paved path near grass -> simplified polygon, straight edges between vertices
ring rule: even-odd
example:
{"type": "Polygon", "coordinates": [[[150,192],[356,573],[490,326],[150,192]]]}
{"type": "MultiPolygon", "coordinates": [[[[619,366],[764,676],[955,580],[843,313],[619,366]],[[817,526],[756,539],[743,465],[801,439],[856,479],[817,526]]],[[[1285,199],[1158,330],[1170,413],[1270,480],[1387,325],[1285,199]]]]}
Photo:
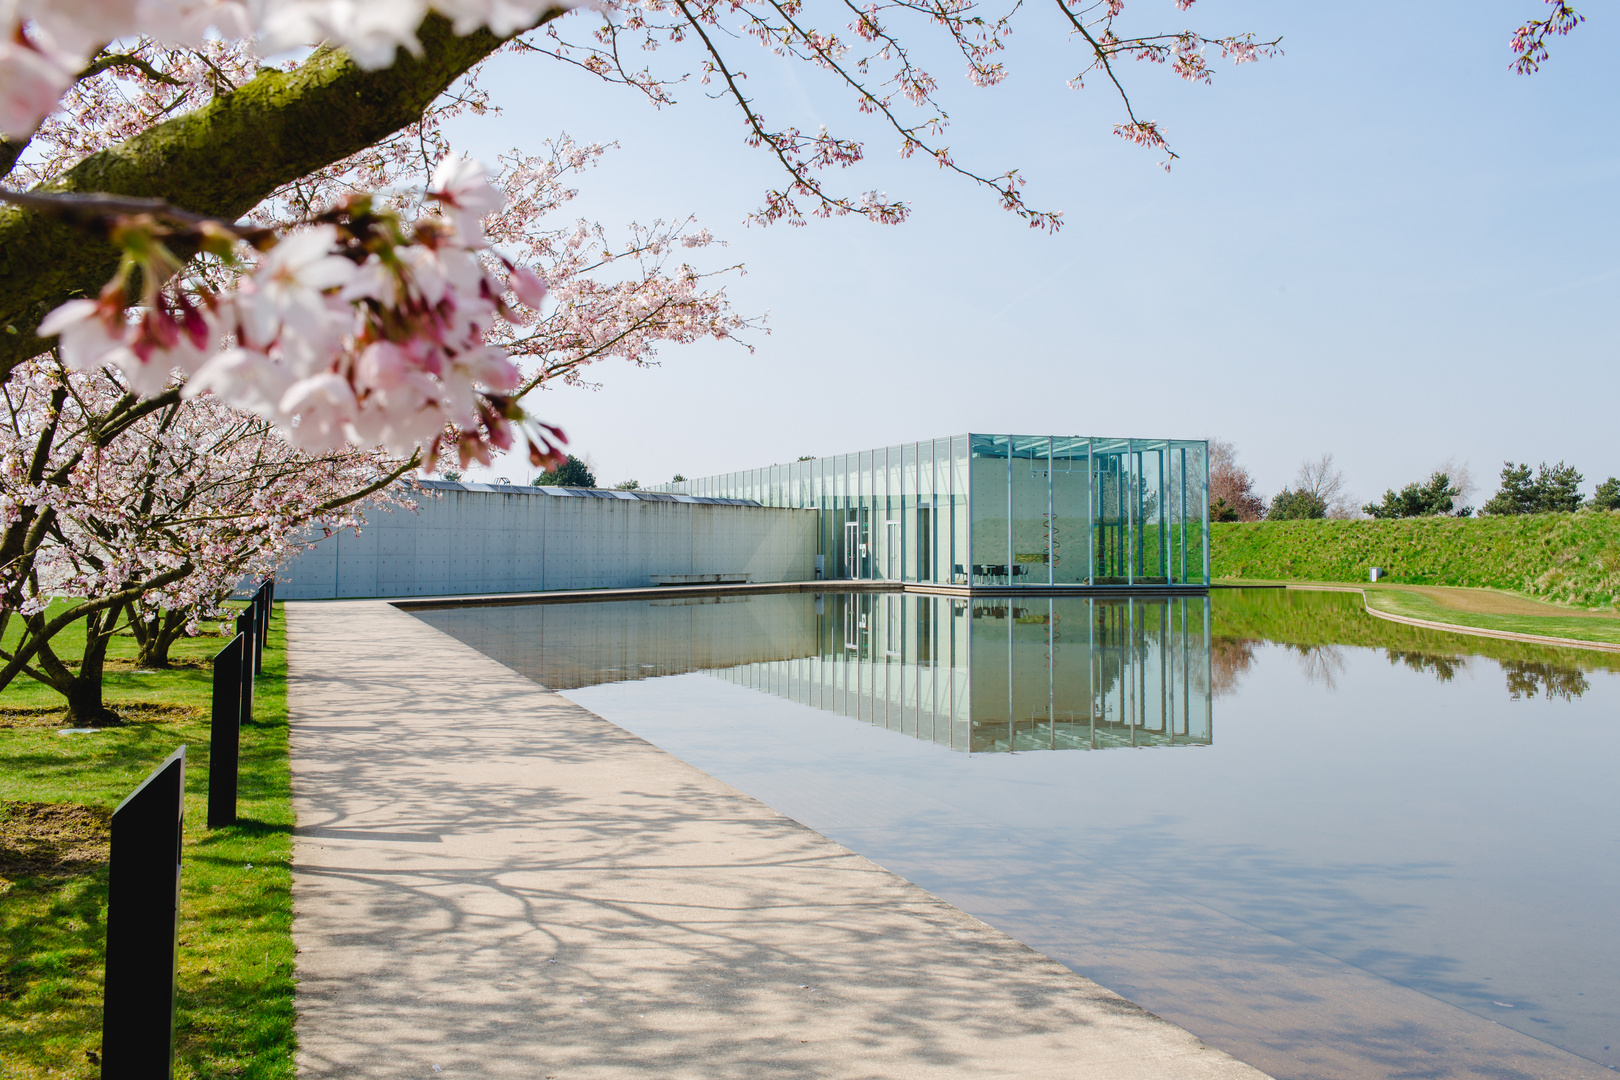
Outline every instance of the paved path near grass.
{"type": "Polygon", "coordinates": [[[287,604],[289,695],[298,832],[294,856],[301,1077],[739,1078],[1153,1078],[1259,1080],[1263,1075],[808,829],[380,601],[287,604]]]}

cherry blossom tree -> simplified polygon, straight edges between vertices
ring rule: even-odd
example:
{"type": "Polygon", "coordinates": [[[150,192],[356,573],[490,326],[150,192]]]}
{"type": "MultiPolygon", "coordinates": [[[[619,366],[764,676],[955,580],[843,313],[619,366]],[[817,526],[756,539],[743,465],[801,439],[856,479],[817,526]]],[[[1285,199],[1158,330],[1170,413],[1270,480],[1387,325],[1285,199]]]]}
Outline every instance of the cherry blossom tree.
{"type": "Polygon", "coordinates": [[[141,629],[142,663],[164,662],[169,641],[215,614],[243,577],[262,576],[326,532],[359,526],[366,506],[403,503],[399,489],[389,487],[408,469],[379,452],[350,449],[313,456],[290,447],[267,422],[208,397],[171,402],[128,420],[134,397],[112,371],[73,373],[51,358],[22,365],[6,386],[6,416],[0,427],[0,460],[5,472],[3,511],[5,562],[0,571],[6,602],[0,606],[0,635],[15,628],[11,647],[0,653],[0,688],[23,672],[63,694],[71,720],[96,724],[115,718],[102,702],[101,681],[108,643],[125,625],[141,629]],[[76,665],[61,655],[54,643],[74,623],[82,623],[86,638],[76,665]]]}

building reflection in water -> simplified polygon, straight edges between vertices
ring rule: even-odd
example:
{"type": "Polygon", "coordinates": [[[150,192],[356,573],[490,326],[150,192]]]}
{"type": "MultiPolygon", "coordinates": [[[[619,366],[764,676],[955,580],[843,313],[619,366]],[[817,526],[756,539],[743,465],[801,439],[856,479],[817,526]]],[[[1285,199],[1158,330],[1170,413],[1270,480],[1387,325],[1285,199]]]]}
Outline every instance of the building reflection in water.
{"type": "Polygon", "coordinates": [[[701,671],[721,679],[962,751],[981,752],[1199,745],[1212,742],[1210,602],[1205,596],[1119,598],[1026,596],[976,599],[908,593],[768,594],[418,611],[418,617],[554,690],[701,671]]]}
{"type": "Polygon", "coordinates": [[[983,752],[1210,744],[1212,738],[1208,598],[1110,599],[1038,596],[971,600],[926,594],[827,594],[816,601],[816,651],[811,655],[710,669],[716,677],[956,749],[983,752]]]}

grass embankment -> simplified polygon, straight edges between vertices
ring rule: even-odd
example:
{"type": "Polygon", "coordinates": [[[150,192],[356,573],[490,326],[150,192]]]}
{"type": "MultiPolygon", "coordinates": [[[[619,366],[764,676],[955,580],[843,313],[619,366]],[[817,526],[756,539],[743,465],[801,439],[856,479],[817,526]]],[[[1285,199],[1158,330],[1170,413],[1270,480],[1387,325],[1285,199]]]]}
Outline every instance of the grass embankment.
{"type": "Polygon", "coordinates": [[[1620,644],[1620,513],[1576,513],[1476,519],[1434,518],[1395,520],[1270,522],[1214,525],[1211,530],[1211,574],[1221,582],[1346,583],[1364,587],[1369,608],[1386,613],[1484,630],[1620,644]],[[1382,566],[1389,576],[1376,587],[1367,583],[1368,569],[1382,566]]]}
{"type": "Polygon", "coordinates": [[[1462,519],[1437,517],[1391,520],[1262,522],[1250,524],[1211,525],[1211,569],[1215,579],[1365,583],[1371,566],[1386,569],[1389,583],[1494,588],[1563,604],[1592,608],[1614,608],[1620,599],[1620,513],[1584,512],[1462,519]]]}
{"type": "Polygon", "coordinates": [[[119,637],[110,650],[105,697],[130,722],[90,734],[64,735],[60,699],[49,689],[21,678],[0,695],[0,1074],[7,1078],[97,1078],[107,892],[107,821],[110,810],[174,748],[187,744],[185,842],[183,854],[176,1076],[184,1077],[290,1078],[293,1074],[293,961],[290,877],[292,811],[287,739],[284,633],[280,613],[273,619],[251,725],[242,731],[238,826],[212,831],[205,828],[211,681],[209,659],[228,639],[216,634],[180,641],[172,651],[175,671],[135,671],[133,639],[119,637]]]}

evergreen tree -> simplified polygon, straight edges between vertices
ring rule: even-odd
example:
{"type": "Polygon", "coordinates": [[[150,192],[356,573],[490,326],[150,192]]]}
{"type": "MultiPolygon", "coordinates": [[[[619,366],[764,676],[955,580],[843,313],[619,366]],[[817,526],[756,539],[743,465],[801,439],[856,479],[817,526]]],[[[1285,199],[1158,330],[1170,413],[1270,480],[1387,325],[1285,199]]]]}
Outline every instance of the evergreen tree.
{"type": "Polygon", "coordinates": [[[1305,489],[1294,491],[1286,487],[1270,502],[1266,520],[1293,520],[1322,519],[1327,516],[1328,506],[1326,500],[1320,495],[1305,489]]]}
{"type": "Polygon", "coordinates": [[[1561,461],[1551,468],[1544,462],[1540,464],[1538,476],[1532,480],[1530,467],[1525,462],[1515,466],[1511,461],[1504,464],[1501,489],[1482,508],[1483,514],[1502,515],[1559,512],[1572,512],[1582,506],[1579,486],[1583,479],[1581,472],[1561,461]]]}
{"type": "Polygon", "coordinates": [[[1605,481],[1597,485],[1594,495],[1589,504],[1591,508],[1598,510],[1620,510],[1620,479],[1612,476],[1605,481]]]}
{"type": "Polygon", "coordinates": [[[1461,493],[1461,489],[1453,485],[1448,473],[1437,471],[1424,483],[1410,483],[1398,493],[1393,490],[1387,490],[1381,503],[1370,503],[1362,508],[1372,518],[1402,518],[1426,516],[1451,515],[1462,517],[1470,515],[1473,508],[1454,509],[1454,501],[1461,493]]]}
{"type": "Polygon", "coordinates": [[[1536,486],[1533,480],[1530,467],[1522,463],[1516,466],[1507,461],[1501,473],[1501,489],[1482,507],[1482,513],[1496,515],[1535,513],[1537,502],[1536,486]]]}
{"type": "Polygon", "coordinates": [[[1561,461],[1550,470],[1543,462],[1541,466],[1537,484],[1539,512],[1572,512],[1579,509],[1583,501],[1578,489],[1584,477],[1574,468],[1561,461]]]}
{"type": "Polygon", "coordinates": [[[567,459],[557,470],[549,470],[536,476],[533,481],[534,486],[553,486],[594,488],[597,480],[586,464],[573,455],[568,455],[567,459]]]}

